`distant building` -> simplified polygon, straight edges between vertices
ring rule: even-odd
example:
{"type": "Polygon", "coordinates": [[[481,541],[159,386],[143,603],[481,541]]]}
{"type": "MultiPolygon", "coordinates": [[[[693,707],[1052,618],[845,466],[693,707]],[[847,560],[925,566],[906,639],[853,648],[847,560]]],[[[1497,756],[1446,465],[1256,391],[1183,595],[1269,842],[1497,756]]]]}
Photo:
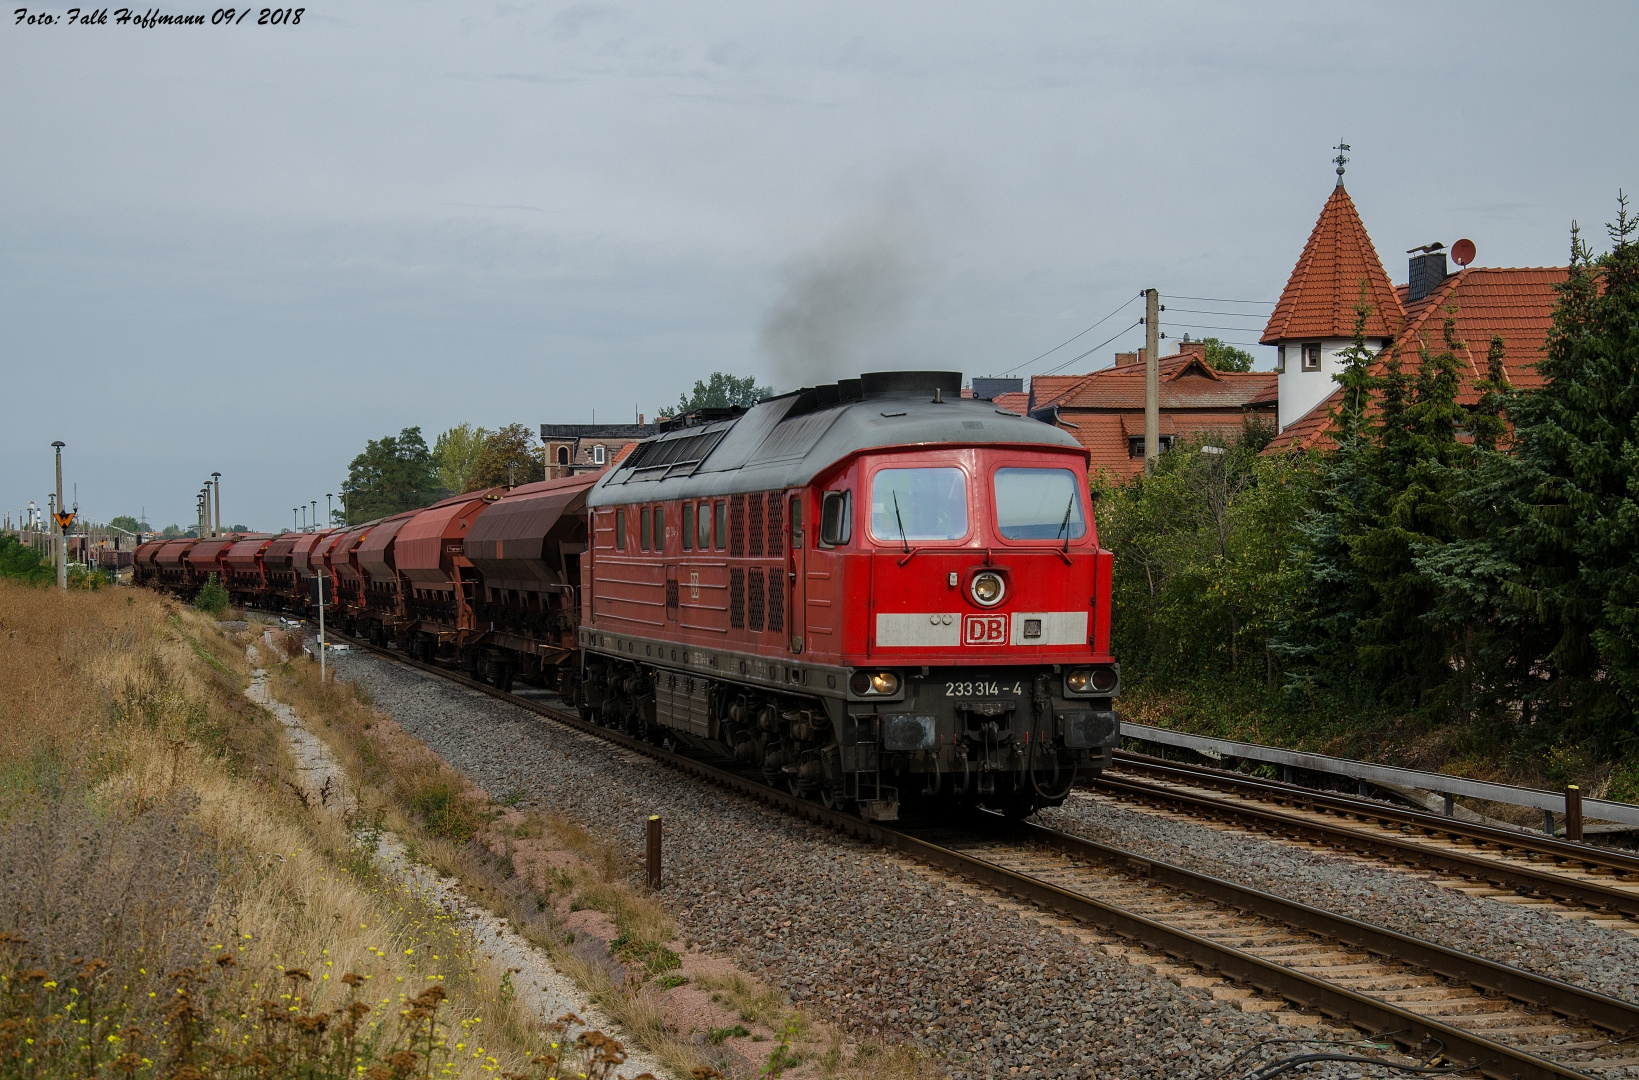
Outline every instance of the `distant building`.
{"type": "Polygon", "coordinates": [[[546,462],[546,478],[553,479],[605,468],[626,452],[629,446],[658,433],[659,425],[638,423],[629,425],[567,424],[542,424],[540,430],[546,462]]]}
{"type": "Polygon", "coordinates": [[[1527,389],[1542,385],[1534,365],[1543,358],[1559,283],[1568,275],[1565,267],[1511,268],[1464,267],[1451,274],[1443,244],[1424,245],[1409,252],[1407,285],[1392,286],[1340,180],[1323,210],[1260,340],[1278,346],[1280,432],[1268,451],[1329,445],[1333,414],[1342,402],[1342,391],[1332,377],[1342,369],[1336,354],[1351,343],[1362,281],[1373,310],[1367,321],[1367,344],[1375,356],[1371,373],[1381,376],[1390,357],[1397,357],[1408,376],[1419,371],[1421,349],[1443,350],[1446,311],[1455,309],[1456,354],[1464,364],[1458,400],[1471,405],[1479,398],[1474,385],[1486,377],[1487,355],[1493,335],[1503,339],[1505,376],[1514,388],[1527,389]]]}
{"type": "MultiPolygon", "coordinates": [[[[995,406],[1054,424],[1070,432],[1089,451],[1092,468],[1122,479],[1142,472],[1144,461],[1145,366],[1143,351],[1117,354],[1117,365],[1084,375],[1033,377],[1027,394],[1003,394],[992,400],[995,406]]],[[[1160,357],[1160,440],[1163,451],[1179,440],[1206,434],[1221,434],[1226,441],[1238,436],[1248,418],[1275,423],[1277,374],[1270,372],[1221,372],[1206,364],[1204,342],[1184,342],[1176,354],[1160,357]]]]}

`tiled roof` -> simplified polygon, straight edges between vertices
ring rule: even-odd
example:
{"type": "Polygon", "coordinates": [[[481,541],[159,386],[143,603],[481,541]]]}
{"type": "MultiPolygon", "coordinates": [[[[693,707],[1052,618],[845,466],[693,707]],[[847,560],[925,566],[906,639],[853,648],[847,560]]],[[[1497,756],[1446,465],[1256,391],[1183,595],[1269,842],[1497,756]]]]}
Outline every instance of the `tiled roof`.
{"type": "MultiPolygon", "coordinates": [[[[1491,336],[1500,335],[1504,343],[1504,369],[1511,385],[1526,390],[1543,384],[1534,366],[1543,358],[1556,298],[1555,286],[1565,279],[1566,268],[1467,268],[1451,275],[1426,297],[1407,305],[1409,318],[1404,329],[1372,365],[1372,374],[1382,375],[1390,351],[1399,357],[1404,373],[1415,374],[1420,364],[1420,350],[1425,346],[1434,352],[1444,348],[1445,309],[1455,305],[1456,354],[1465,364],[1459,394],[1460,402],[1472,405],[1480,396],[1474,384],[1485,378],[1491,336]]],[[[1270,445],[1269,451],[1330,445],[1331,412],[1342,402],[1340,389],[1283,430],[1270,445]]]]}
{"type": "MultiPolygon", "coordinates": [[[[1180,409],[1243,409],[1259,399],[1274,404],[1272,391],[1277,379],[1275,372],[1217,372],[1192,354],[1160,358],[1160,408],[1164,411],[1180,409]]],[[[1076,377],[1041,377],[1032,381],[1033,407],[1039,409],[1053,404],[1064,409],[1089,409],[1144,410],[1144,365],[1121,365],[1076,377]],[[1044,390],[1038,388],[1050,378],[1055,381],[1044,390]]]]}
{"type": "Polygon", "coordinates": [[[1352,338],[1356,321],[1355,306],[1360,297],[1361,281],[1367,285],[1367,300],[1374,307],[1366,322],[1366,337],[1390,338],[1401,324],[1405,312],[1346,189],[1338,183],[1323,209],[1260,340],[1264,344],[1304,337],[1352,338]]]}
{"type": "MultiPolygon", "coordinates": [[[[1089,452],[1091,468],[1122,479],[1142,472],[1144,458],[1131,456],[1131,439],[1144,435],[1144,364],[1127,363],[1078,376],[1043,376],[1031,380],[1032,408],[1056,407],[1061,422],[1089,452]]],[[[1222,431],[1231,438],[1239,432],[1247,409],[1274,412],[1277,376],[1272,372],[1237,373],[1216,371],[1203,362],[1198,352],[1193,351],[1160,358],[1160,434],[1186,439],[1204,430],[1222,431]]],[[[1008,407],[1001,397],[997,407],[1008,407]]]]}

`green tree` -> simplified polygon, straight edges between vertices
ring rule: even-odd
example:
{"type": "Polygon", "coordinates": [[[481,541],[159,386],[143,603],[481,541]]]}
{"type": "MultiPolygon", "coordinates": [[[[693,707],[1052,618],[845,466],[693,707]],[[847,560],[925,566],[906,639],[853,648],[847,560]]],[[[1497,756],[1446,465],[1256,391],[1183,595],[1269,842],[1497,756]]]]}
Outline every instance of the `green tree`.
{"type": "Polygon", "coordinates": [[[490,433],[484,427],[463,423],[441,433],[435,441],[433,451],[439,485],[446,493],[457,494],[475,490],[479,485],[474,483],[480,460],[490,433]]]}
{"type": "Polygon", "coordinates": [[[198,610],[220,617],[228,611],[230,598],[228,593],[216,574],[211,573],[195,598],[194,605],[198,610]]]}
{"type": "Polygon", "coordinates": [[[436,499],[439,493],[432,456],[418,426],[405,428],[397,435],[369,441],[364,451],[350,463],[348,480],[343,485],[348,524],[356,524],[403,511],[428,505],[436,499]]]}
{"type": "Polygon", "coordinates": [[[1226,344],[1214,337],[1204,338],[1206,364],[1217,370],[1231,372],[1247,372],[1251,371],[1255,358],[1251,353],[1231,345],[1226,344]]]}
{"type": "Polygon", "coordinates": [[[473,490],[497,486],[516,486],[544,479],[544,462],[536,438],[528,426],[520,423],[514,423],[487,434],[470,479],[473,490]]]}
{"type": "Polygon", "coordinates": [[[152,531],[152,527],[147,522],[139,522],[135,517],[128,515],[118,515],[109,521],[109,527],[134,533],[152,531]]]}
{"type": "Polygon", "coordinates": [[[180,526],[175,523],[165,526],[161,533],[161,537],[167,539],[174,539],[182,537],[184,532],[180,526]]]}
{"type": "Polygon", "coordinates": [[[739,377],[721,372],[713,372],[707,381],[696,381],[691,394],[681,395],[677,404],[670,409],[661,409],[662,415],[681,416],[702,408],[751,407],[760,400],[773,394],[772,387],[759,387],[753,376],[739,377]]]}
{"type": "Polygon", "coordinates": [[[1573,229],[1570,273],[1561,287],[1545,358],[1537,366],[1547,382],[1514,402],[1517,507],[1520,512],[1514,553],[1521,572],[1511,592],[1515,603],[1542,622],[1543,638],[1551,644],[1540,663],[1541,681],[1526,689],[1539,714],[1612,744],[1631,746],[1639,739],[1639,545],[1633,541],[1639,526],[1639,259],[1639,221],[1628,214],[1625,197],[1619,196],[1617,221],[1607,227],[1613,248],[1597,260],[1573,229]]]}
{"type": "Polygon", "coordinates": [[[54,583],[56,579],[55,570],[39,553],[8,535],[0,535],[0,577],[16,580],[31,584],[41,585],[54,583]]]}

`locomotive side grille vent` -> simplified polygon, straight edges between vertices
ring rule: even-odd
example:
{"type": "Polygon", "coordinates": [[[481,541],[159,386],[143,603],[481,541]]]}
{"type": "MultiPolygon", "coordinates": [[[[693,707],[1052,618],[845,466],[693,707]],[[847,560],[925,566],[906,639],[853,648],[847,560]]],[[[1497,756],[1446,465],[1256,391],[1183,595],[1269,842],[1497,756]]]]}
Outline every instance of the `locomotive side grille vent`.
{"type": "Polygon", "coordinates": [[[785,591],[782,584],[783,572],[775,567],[768,570],[767,626],[770,633],[783,633],[784,623],[785,591]]]}
{"type": "Polygon", "coordinates": [[[736,567],[730,569],[729,600],[729,616],[731,628],[742,630],[745,626],[746,589],[745,572],[743,568],[736,567]]]}
{"type": "Polygon", "coordinates": [[[747,520],[747,555],[753,558],[761,558],[764,553],[764,496],[759,493],[748,497],[747,520]]]}
{"type": "Polygon", "coordinates": [[[729,554],[733,559],[745,556],[746,508],[745,496],[737,496],[731,498],[729,505],[729,554]]]}
{"type": "Polygon", "coordinates": [[[783,534],[783,500],[778,493],[771,493],[767,498],[767,510],[766,555],[771,558],[782,556],[783,534]]]}
{"type": "Polygon", "coordinates": [[[760,633],[764,630],[765,608],[765,580],[762,568],[751,568],[749,574],[747,611],[750,631],[760,633]]]}

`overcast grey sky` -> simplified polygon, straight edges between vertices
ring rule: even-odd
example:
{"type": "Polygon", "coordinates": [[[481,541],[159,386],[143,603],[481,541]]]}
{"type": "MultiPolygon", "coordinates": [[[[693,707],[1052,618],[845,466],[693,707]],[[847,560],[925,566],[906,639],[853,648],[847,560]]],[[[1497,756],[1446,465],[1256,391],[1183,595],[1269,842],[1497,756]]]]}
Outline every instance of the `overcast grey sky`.
{"type": "MultiPolygon", "coordinates": [[[[335,491],[365,440],[418,424],[428,436],[456,423],[621,421],[666,404],[713,369],[755,374],[781,389],[883,366],[939,367],[986,375],[1022,365],[1151,285],[1170,295],[1273,301],[1334,181],[1329,159],[1340,136],[1354,147],[1346,181],[1392,277],[1404,280],[1406,247],[1470,236],[1484,265],[1561,265],[1573,217],[1602,237],[1620,186],[1639,187],[1633,49],[1639,6],[1628,4],[823,3],[320,3],[295,26],[158,27],[0,26],[0,386],[0,509],[45,500],[57,438],[87,516],[138,513],[187,525],[201,480],[224,473],[223,519],[277,529],[297,504],[335,491]]],[[[1046,371],[1132,322],[1132,308],[1022,373],[1046,371]]],[[[1066,370],[1089,370],[1142,340],[1135,329],[1066,370]]],[[[1170,313],[1169,330],[1248,321],[1170,313]]],[[[1190,330],[1250,342],[1257,332],[1190,330]]]]}

